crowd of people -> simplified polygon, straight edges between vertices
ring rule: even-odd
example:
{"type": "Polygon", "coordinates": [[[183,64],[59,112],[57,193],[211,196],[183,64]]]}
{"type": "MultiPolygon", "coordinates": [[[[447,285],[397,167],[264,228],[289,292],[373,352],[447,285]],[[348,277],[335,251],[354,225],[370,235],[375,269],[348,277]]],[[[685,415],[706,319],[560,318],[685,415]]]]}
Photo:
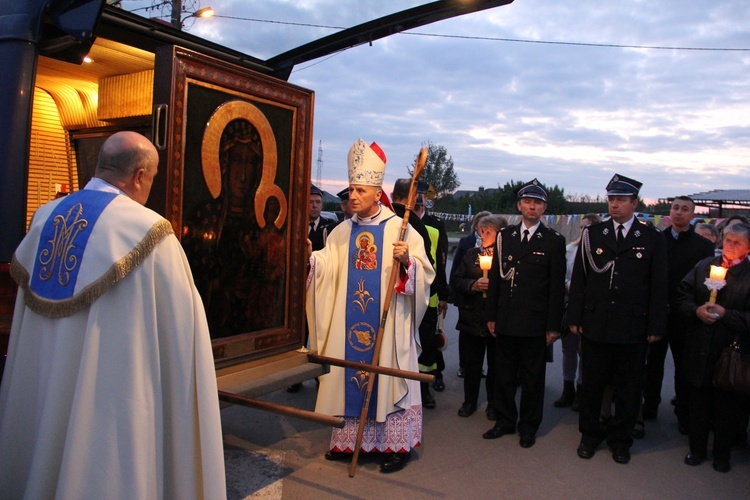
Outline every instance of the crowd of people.
{"type": "MultiPolygon", "coordinates": [[[[671,399],[681,433],[688,435],[689,451],[683,460],[689,465],[699,465],[707,456],[709,431],[714,429],[713,466],[717,471],[729,472],[731,445],[747,439],[749,398],[713,387],[712,374],[721,350],[737,337],[743,347],[750,344],[750,296],[745,272],[750,251],[750,227],[742,217],[734,216],[717,227],[703,222],[693,227],[695,204],[688,196],[676,196],[670,207],[670,226],[662,231],[635,216],[642,183],[616,173],[606,187],[609,215],[586,214],[582,219],[580,237],[566,243],[564,237],[543,223],[548,193],[536,178],[517,190],[519,221],[511,226],[503,216],[480,211],[473,219],[470,233],[458,242],[450,271],[445,277],[446,245],[439,242],[446,229],[425,215],[425,198],[420,194],[408,219],[410,229],[422,238],[417,265],[402,259],[402,280],[411,281],[407,269],[437,276],[427,293],[426,313],[409,319],[415,324],[405,332],[394,330],[393,335],[418,342],[418,371],[435,375],[435,383],[420,383],[421,408],[412,400],[387,418],[408,411],[420,411],[435,408],[437,402],[430,389],[443,390],[441,357],[434,344],[437,319],[445,316],[448,300],[458,308],[459,377],[463,377],[464,397],[457,416],[470,418],[480,407],[480,394],[485,378],[486,416],[494,425],[482,435],[487,440],[518,434],[521,448],[533,447],[543,415],[547,363],[552,360],[552,344],[562,337],[563,389],[554,406],[579,412],[580,441],[576,454],[589,460],[605,441],[616,463],[628,464],[633,441],[646,435],[645,422],[656,419],[660,409],[665,357],[670,350],[675,364],[675,397],[671,399]],[[711,264],[727,267],[726,286],[711,303],[703,281],[711,264]],[[520,388],[520,404],[515,403],[520,388]]],[[[316,290],[308,296],[308,319],[320,325],[320,316],[328,317],[319,334],[330,345],[333,330],[348,332],[351,327],[330,322],[345,317],[324,304],[339,304],[316,290]]],[[[361,450],[387,452],[381,470],[389,473],[406,465],[410,448],[418,444],[417,434],[398,433],[415,438],[397,449],[389,445],[369,445],[361,450]]],[[[374,202],[382,196],[382,191],[371,193],[372,205],[360,204],[347,226],[352,232],[371,217],[381,217],[387,209],[374,202]]],[[[343,240],[310,254],[315,282],[327,283],[319,268],[329,266],[330,255],[352,244],[343,240]]],[[[399,179],[393,187],[393,214],[404,217],[410,179],[399,179]]],[[[326,459],[351,458],[353,443],[340,441],[336,430],[326,459]]],[[[350,163],[349,205],[358,187],[353,175],[364,163],[350,163]]],[[[334,261],[345,264],[353,259],[340,254],[334,261]]],[[[367,425],[382,426],[380,415],[367,425]]],[[[420,305],[423,300],[414,292],[411,300],[420,305]]],[[[342,340],[333,345],[339,350],[348,343],[342,340]]],[[[341,402],[350,399],[338,391],[341,402]]],[[[357,319],[345,321],[361,326],[357,319]]]]}
{"type": "MultiPolygon", "coordinates": [[[[742,217],[727,218],[719,228],[704,222],[693,227],[695,204],[688,196],[676,196],[670,207],[671,226],[662,231],[634,216],[642,183],[618,174],[606,186],[609,214],[603,219],[595,213],[583,216],[580,236],[567,244],[564,237],[543,223],[548,193],[536,178],[517,190],[519,222],[511,226],[503,216],[480,211],[473,219],[470,233],[459,241],[446,277],[445,227],[426,216],[424,195],[419,195],[407,222],[422,239],[416,271],[437,276],[427,293],[426,314],[409,318],[414,324],[407,332],[393,331],[393,335],[416,342],[418,370],[436,376],[434,384],[420,383],[421,411],[437,406],[431,390],[444,390],[442,354],[435,349],[436,318],[444,318],[448,300],[458,308],[459,377],[463,377],[464,397],[457,416],[470,418],[480,407],[480,393],[485,379],[486,416],[494,425],[482,435],[487,440],[518,434],[520,447],[532,448],[543,416],[546,366],[552,357],[552,344],[562,337],[564,390],[553,406],[578,411],[581,438],[576,454],[589,460],[605,441],[617,463],[628,464],[633,440],[645,436],[645,422],[658,418],[666,354],[671,350],[675,366],[675,396],[672,400],[680,431],[690,437],[686,464],[697,465],[707,457],[709,430],[719,427],[713,446],[713,467],[718,471],[730,471],[730,445],[747,439],[748,398],[713,387],[710,378],[719,353],[737,336],[743,346],[750,342],[750,295],[743,296],[744,270],[750,250],[750,227],[742,217]],[[728,267],[727,285],[710,304],[701,278],[711,264],[728,267]],[[520,406],[515,402],[520,388],[520,406]]],[[[383,198],[381,184],[373,184],[372,205],[360,204],[347,226],[352,231],[386,209],[375,201],[383,198]]],[[[385,445],[384,473],[401,469],[407,462],[410,448],[419,444],[416,438],[397,449],[385,445]]],[[[327,296],[308,292],[308,319],[319,324],[319,315],[343,318],[325,306],[327,296]]],[[[342,241],[310,254],[315,281],[326,278],[316,269],[349,243],[342,241]]],[[[393,187],[393,213],[404,217],[410,179],[399,179],[393,187]]],[[[351,458],[352,444],[336,440],[337,430],[326,459],[351,458]]],[[[347,207],[358,187],[354,174],[363,162],[351,163],[347,207]]],[[[413,254],[399,276],[408,283],[413,254]]],[[[395,414],[419,406],[414,399],[395,414]]],[[[331,317],[321,330],[332,332],[331,317]]],[[[351,262],[351,258],[341,254],[335,261],[351,262]]],[[[411,300],[421,305],[422,299],[414,293],[411,300]]],[[[376,418],[370,423],[378,427],[383,420],[376,418]]],[[[341,324],[337,330],[349,331],[351,327],[341,324]]],[[[334,343],[339,350],[347,341],[334,343]]],[[[332,333],[323,333],[329,344],[332,333]]]]}
{"type": "MultiPolygon", "coordinates": [[[[708,457],[710,432],[714,470],[730,472],[732,446],[747,439],[750,398],[712,383],[720,352],[735,341],[747,351],[750,340],[750,226],[744,217],[730,217],[718,227],[703,223],[694,226],[695,202],[678,195],[670,205],[670,225],[662,232],[634,216],[642,183],[617,173],[606,186],[609,216],[584,215],[579,238],[570,242],[543,222],[548,193],[536,178],[517,190],[518,223],[510,225],[504,217],[482,211],[474,217],[470,234],[460,240],[448,273],[448,238],[443,222],[428,212],[427,186],[406,178],[396,181],[390,201],[382,190],[387,156],[378,144],[357,139],[348,154],[349,188],[339,193],[346,219],[338,223],[321,218],[322,192],[311,190],[307,247],[306,340],[314,351],[343,361],[320,378],[315,411],[344,418],[344,428],[334,429],[325,459],[342,461],[362,452],[382,454],[381,472],[401,471],[422,439],[423,410],[437,407],[430,389],[444,391],[444,359],[435,338],[451,301],[458,309],[459,362],[465,396],[457,414],[464,419],[478,411],[484,377],[487,419],[493,423],[484,440],[518,434],[521,448],[534,447],[544,411],[546,367],[555,341],[563,339],[563,390],[553,406],[579,411],[578,457],[590,460],[605,441],[616,463],[628,464],[633,440],[645,436],[645,423],[659,415],[666,354],[671,351],[675,366],[674,407],[680,432],[688,436],[685,464],[696,467],[708,457]],[[716,279],[712,268],[723,268],[726,276],[716,279]],[[377,370],[363,370],[357,363],[379,366],[377,370]]],[[[82,190],[41,207],[13,258],[11,272],[19,287],[5,374],[0,387],[0,489],[7,497],[36,496],[143,498],[225,498],[221,427],[215,374],[205,310],[184,252],[168,221],[145,207],[158,166],[158,154],[147,138],[132,132],[119,132],[103,143],[94,179],[82,190]]]]}
{"type": "Polygon", "coordinates": [[[743,216],[729,217],[717,227],[709,223],[690,224],[695,218],[695,203],[688,196],[677,196],[670,205],[670,226],[661,232],[634,216],[642,183],[616,174],[607,186],[609,218],[589,213],[581,218],[581,235],[562,250],[538,219],[546,208],[546,193],[535,180],[518,190],[518,208],[522,220],[514,226],[487,211],[476,214],[470,232],[456,247],[450,281],[458,314],[460,376],[464,376],[464,401],[457,414],[466,418],[476,411],[482,365],[487,360],[487,417],[496,423],[483,437],[490,440],[518,432],[520,447],[532,447],[541,418],[544,393],[544,347],[562,336],[563,389],[553,406],[579,412],[580,442],[576,453],[583,459],[592,458],[601,442],[606,442],[616,463],[629,463],[632,442],[646,434],[645,422],[658,418],[666,354],[671,351],[675,368],[675,397],[671,399],[680,432],[688,436],[689,451],[683,460],[694,467],[707,458],[709,431],[714,430],[713,466],[716,471],[729,472],[731,445],[746,442],[750,402],[746,396],[713,387],[712,374],[722,349],[736,339],[746,351],[750,340],[750,298],[746,273],[750,248],[750,227],[743,216]],[[712,303],[705,283],[711,264],[728,268],[726,285],[712,303]],[[482,271],[481,255],[492,256],[490,272],[482,271]],[[516,411],[515,396],[520,386],[520,412],[516,411]],[[523,241],[527,229],[533,246],[523,241]]]}

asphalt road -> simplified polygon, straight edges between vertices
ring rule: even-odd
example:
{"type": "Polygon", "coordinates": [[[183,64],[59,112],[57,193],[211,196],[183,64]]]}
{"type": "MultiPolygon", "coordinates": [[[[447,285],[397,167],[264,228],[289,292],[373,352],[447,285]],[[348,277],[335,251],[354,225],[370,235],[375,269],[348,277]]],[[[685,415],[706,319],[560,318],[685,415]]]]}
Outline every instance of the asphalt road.
{"type": "MultiPolygon", "coordinates": [[[[679,434],[669,401],[673,395],[673,366],[668,358],[658,420],[647,422],[645,439],[635,441],[630,464],[616,464],[604,445],[591,460],[582,460],[575,454],[580,438],[577,412],[552,407],[562,388],[560,343],[555,344],[555,362],[547,365],[547,375],[544,419],[534,446],[528,449],[520,448],[517,434],[490,441],[482,439],[482,433],[493,426],[484,415],[483,389],[480,395],[481,410],[468,418],[457,417],[457,411],[463,400],[462,379],[457,377],[457,310],[451,306],[444,326],[450,343],[445,355],[447,367],[445,374],[446,390],[436,394],[437,408],[424,413],[423,444],[417,448],[410,463],[400,472],[382,475],[377,459],[361,456],[354,479],[348,477],[348,463],[326,461],[323,456],[329,445],[330,429],[306,422],[242,407],[230,407],[222,410],[229,499],[260,498],[393,499],[452,498],[567,498],[750,499],[750,447],[733,449],[732,471],[724,475],[713,470],[710,460],[697,467],[686,466],[682,460],[688,449],[687,438],[679,434]]],[[[316,394],[315,381],[307,381],[300,392],[292,394],[281,391],[267,395],[264,399],[313,411],[316,394]]]]}

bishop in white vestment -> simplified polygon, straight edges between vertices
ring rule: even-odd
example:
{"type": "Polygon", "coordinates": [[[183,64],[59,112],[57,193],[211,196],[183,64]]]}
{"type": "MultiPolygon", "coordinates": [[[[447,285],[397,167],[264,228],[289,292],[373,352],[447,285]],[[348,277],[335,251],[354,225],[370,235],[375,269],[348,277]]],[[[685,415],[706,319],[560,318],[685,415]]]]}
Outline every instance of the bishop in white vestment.
{"type": "MultiPolygon", "coordinates": [[[[379,360],[379,365],[417,372],[418,326],[428,306],[429,288],[435,274],[427,256],[421,236],[409,226],[403,242],[397,242],[403,220],[386,207],[379,204],[386,157],[375,143],[369,146],[359,138],[349,152],[350,203],[356,214],[333,229],[323,249],[312,253],[307,296],[307,314],[312,348],[325,356],[367,363],[371,361],[392,267],[401,266],[387,317],[379,360]]],[[[378,374],[361,447],[361,452],[381,452],[387,454],[380,470],[387,472],[400,469],[408,461],[411,449],[421,443],[422,415],[420,387],[416,381],[378,374]]],[[[365,372],[333,366],[328,374],[321,376],[316,411],[345,418],[345,427],[334,431],[327,459],[343,459],[353,454],[366,385],[365,372]]]]}

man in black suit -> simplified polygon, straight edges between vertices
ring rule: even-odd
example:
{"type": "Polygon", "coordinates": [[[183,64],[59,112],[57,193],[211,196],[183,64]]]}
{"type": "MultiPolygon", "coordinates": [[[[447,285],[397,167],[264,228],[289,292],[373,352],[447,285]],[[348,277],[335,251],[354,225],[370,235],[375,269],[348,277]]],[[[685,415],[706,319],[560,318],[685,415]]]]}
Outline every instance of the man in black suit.
{"type": "Polygon", "coordinates": [[[323,192],[315,186],[311,186],[309,206],[309,220],[308,237],[311,241],[313,250],[321,250],[325,245],[325,241],[329,232],[334,228],[337,222],[327,218],[321,217],[321,213],[323,204],[323,192]]]}
{"type": "Polygon", "coordinates": [[[517,206],[522,216],[521,223],[500,229],[489,275],[489,287],[487,293],[487,327],[496,338],[496,357],[497,377],[494,406],[496,414],[496,422],[493,428],[483,434],[484,439],[495,439],[515,432],[517,423],[521,447],[528,448],[534,445],[536,434],[542,420],[546,367],[545,348],[559,337],[564,307],[566,262],[565,257],[565,238],[540,222],[547,205],[547,192],[535,179],[519,189],[517,206]],[[519,378],[521,385],[520,414],[514,401],[519,378]]]}
{"type": "Polygon", "coordinates": [[[674,384],[676,399],[675,411],[680,429],[683,433],[687,433],[687,395],[684,389],[682,355],[687,327],[685,320],[679,313],[677,306],[678,286],[684,277],[703,259],[714,255],[714,245],[707,239],[696,233],[690,222],[695,215],[695,203],[689,196],[677,196],[672,202],[670,209],[671,225],[663,231],[668,255],[668,290],[669,310],[666,334],[661,340],[650,344],[647,359],[642,415],[644,419],[656,419],[660,402],[665,359],[668,348],[672,351],[674,363],[674,384]]]}
{"type": "Polygon", "coordinates": [[[579,427],[582,437],[577,453],[581,458],[590,459],[598,446],[604,439],[612,450],[613,459],[619,463],[629,463],[634,429],[640,406],[648,342],[655,342],[665,333],[667,314],[667,259],[665,239],[658,230],[634,217],[641,182],[616,174],[607,186],[610,219],[584,229],[574,265],[569,295],[567,318],[572,333],[582,335],[581,362],[583,381],[583,396],[579,419],[579,427]],[[615,414],[604,424],[599,419],[604,390],[608,384],[614,385],[615,414]]]}

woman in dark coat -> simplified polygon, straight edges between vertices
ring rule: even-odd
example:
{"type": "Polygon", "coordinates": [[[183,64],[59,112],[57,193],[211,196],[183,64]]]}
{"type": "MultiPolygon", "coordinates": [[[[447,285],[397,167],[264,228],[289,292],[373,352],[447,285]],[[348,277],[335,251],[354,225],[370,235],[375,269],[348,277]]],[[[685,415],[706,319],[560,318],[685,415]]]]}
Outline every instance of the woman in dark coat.
{"type": "Polygon", "coordinates": [[[482,376],[482,369],[486,352],[488,366],[486,383],[488,406],[486,412],[489,419],[494,421],[494,409],[492,405],[494,398],[495,364],[495,340],[487,328],[483,313],[486,300],[483,296],[489,281],[485,278],[479,264],[480,255],[492,256],[498,230],[508,224],[502,216],[490,215],[482,218],[477,224],[476,231],[482,240],[482,246],[468,249],[451,276],[450,284],[452,291],[461,299],[456,301],[459,311],[459,317],[456,328],[459,332],[459,342],[463,348],[462,356],[464,377],[464,401],[457,414],[462,417],[469,417],[476,411],[482,376]]]}
{"type": "Polygon", "coordinates": [[[743,409],[747,402],[745,396],[713,387],[712,382],[715,366],[723,348],[727,347],[738,335],[740,344],[746,349],[750,344],[750,261],[746,258],[750,252],[750,226],[746,224],[736,224],[727,229],[724,236],[722,256],[704,259],[684,278],[679,287],[678,307],[689,321],[683,363],[689,394],[689,437],[690,451],[683,460],[689,465],[699,465],[706,456],[710,427],[714,429],[713,466],[715,470],[727,473],[730,469],[730,454],[731,446],[737,435],[743,409]],[[718,291],[716,303],[709,302],[710,291],[705,284],[710,272],[710,265],[724,266],[727,270],[725,279],[726,285],[718,291]]]}

